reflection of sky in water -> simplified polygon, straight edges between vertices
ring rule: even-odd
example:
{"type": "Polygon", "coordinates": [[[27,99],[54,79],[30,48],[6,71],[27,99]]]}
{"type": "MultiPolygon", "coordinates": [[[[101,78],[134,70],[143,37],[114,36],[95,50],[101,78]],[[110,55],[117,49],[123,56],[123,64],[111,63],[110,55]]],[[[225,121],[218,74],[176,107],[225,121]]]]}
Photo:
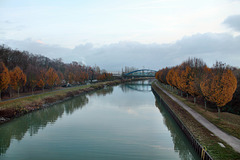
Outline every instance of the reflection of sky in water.
{"type": "Polygon", "coordinates": [[[134,91],[123,91],[120,86],[112,87],[84,96],[78,97],[60,104],[54,106],[44,110],[38,111],[22,117],[0,127],[0,131],[6,131],[0,133],[1,137],[9,140],[5,142],[0,138],[1,149],[4,149],[3,145],[5,145],[6,153],[0,159],[80,159],[179,159],[183,152],[190,153],[187,147],[180,153],[179,148],[173,145],[183,144],[178,141],[187,141],[181,139],[179,131],[174,130],[171,126],[172,122],[163,117],[164,113],[160,114],[158,110],[155,106],[155,99],[151,92],[146,93],[134,91]],[[12,137],[19,137],[19,142],[12,137]],[[178,144],[172,141],[177,140],[178,144]],[[169,129],[173,130],[170,133],[169,129]]]}

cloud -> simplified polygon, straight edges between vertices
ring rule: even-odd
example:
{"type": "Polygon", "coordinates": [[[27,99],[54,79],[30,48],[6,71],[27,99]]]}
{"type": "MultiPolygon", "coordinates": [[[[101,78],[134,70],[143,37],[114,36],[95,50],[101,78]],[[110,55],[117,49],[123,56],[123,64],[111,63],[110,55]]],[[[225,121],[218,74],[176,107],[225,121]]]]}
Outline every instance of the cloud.
{"type": "Polygon", "coordinates": [[[44,44],[44,42],[40,40],[38,40],[35,42],[42,44],[44,44]]]}
{"type": "Polygon", "coordinates": [[[12,22],[8,20],[5,20],[4,23],[9,24],[13,23],[12,22]]]}
{"type": "Polygon", "coordinates": [[[164,67],[177,65],[191,57],[201,58],[211,67],[217,60],[235,66],[239,67],[240,55],[240,36],[235,37],[229,34],[223,33],[219,34],[209,33],[197,34],[184,37],[174,43],[164,44],[144,44],[137,42],[124,41],[96,47],[91,43],[82,44],[77,46],[73,49],[62,48],[61,46],[38,43],[30,39],[22,41],[7,40],[7,41],[0,40],[0,43],[6,44],[14,49],[17,48],[21,50],[26,50],[35,54],[40,54],[52,58],[62,58],[64,62],[68,63],[74,61],[81,62],[87,65],[97,65],[101,68],[110,71],[119,71],[126,66],[133,66],[137,68],[148,68],[157,70],[164,67]]]}
{"type": "Polygon", "coordinates": [[[224,20],[223,24],[229,25],[228,26],[236,31],[240,32],[240,15],[233,15],[228,17],[224,20]]]}
{"type": "Polygon", "coordinates": [[[63,48],[57,45],[49,45],[42,43],[38,40],[36,41],[31,39],[21,40],[23,41],[13,40],[8,40],[0,39],[0,44],[4,44],[12,48],[13,49],[17,49],[22,51],[24,50],[34,54],[40,54],[53,59],[54,58],[58,58],[63,57],[67,55],[71,52],[71,50],[66,48],[63,48]]]}

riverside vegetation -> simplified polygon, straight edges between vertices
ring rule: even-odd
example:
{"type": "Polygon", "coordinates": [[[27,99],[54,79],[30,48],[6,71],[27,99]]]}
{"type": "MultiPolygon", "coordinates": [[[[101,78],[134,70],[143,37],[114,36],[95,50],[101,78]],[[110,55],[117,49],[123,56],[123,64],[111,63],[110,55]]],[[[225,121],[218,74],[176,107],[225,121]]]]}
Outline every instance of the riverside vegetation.
{"type": "MultiPolygon", "coordinates": [[[[161,97],[164,101],[171,109],[175,114],[182,122],[184,125],[190,132],[194,137],[202,146],[206,147],[207,151],[213,159],[224,160],[228,159],[229,160],[234,160],[239,159],[240,155],[240,154],[235,151],[227,144],[216,136],[214,135],[207,129],[203,126],[191,115],[168,96],[159,88],[155,85],[156,82],[151,85],[154,89],[161,97]],[[221,144],[225,145],[224,146],[223,148],[220,144],[221,144]]],[[[158,82],[160,86],[165,87],[164,85],[158,82]]],[[[171,94],[176,94],[169,90],[168,90],[171,94]]]]}
{"type": "MultiPolygon", "coordinates": [[[[194,58],[195,59],[189,59],[180,65],[170,68],[165,68],[158,71],[156,75],[157,83],[177,98],[199,113],[219,128],[227,133],[240,139],[240,118],[239,114],[240,108],[238,103],[239,101],[239,78],[240,80],[239,69],[228,66],[218,61],[212,68],[208,68],[202,60],[194,58]],[[219,113],[221,109],[222,113],[220,115],[219,113]]],[[[234,151],[232,148],[215,136],[209,131],[202,126],[190,115],[176,103],[172,101],[172,100],[153,84],[153,86],[161,95],[164,100],[175,113],[179,117],[202,146],[205,146],[213,159],[240,159],[240,154],[234,151]],[[224,144],[225,148],[220,146],[219,143],[224,144]]]]}
{"type": "Polygon", "coordinates": [[[13,50],[4,46],[5,45],[0,45],[0,101],[2,97],[13,97],[14,92],[17,92],[19,98],[19,93],[33,92],[35,90],[43,90],[47,88],[53,89],[54,87],[61,86],[64,84],[69,84],[74,85],[85,84],[87,80],[92,80],[96,79],[100,81],[112,80],[112,74],[100,69],[97,65],[93,67],[84,65],[75,61],[69,64],[63,63],[61,59],[54,59],[52,60],[46,57],[39,55],[30,54],[29,52],[25,51],[13,50]]]}
{"type": "Polygon", "coordinates": [[[239,95],[240,89],[240,69],[232,67],[226,65],[221,62],[217,62],[212,68],[208,68],[207,66],[201,59],[193,58],[194,59],[189,59],[180,65],[174,67],[161,69],[156,74],[156,79],[162,83],[170,86],[171,90],[174,90],[179,93],[183,96],[186,95],[187,99],[191,95],[193,98],[195,104],[199,98],[199,102],[203,102],[206,110],[208,102],[210,108],[216,107],[219,113],[222,109],[236,114],[240,114],[239,98],[240,94],[239,95]]]}

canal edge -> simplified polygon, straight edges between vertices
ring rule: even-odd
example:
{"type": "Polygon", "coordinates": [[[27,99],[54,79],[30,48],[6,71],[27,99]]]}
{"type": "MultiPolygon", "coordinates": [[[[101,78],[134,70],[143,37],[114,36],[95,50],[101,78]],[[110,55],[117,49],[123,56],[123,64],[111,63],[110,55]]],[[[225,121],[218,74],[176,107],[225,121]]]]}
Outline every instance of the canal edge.
{"type": "Polygon", "coordinates": [[[161,89],[156,85],[153,84],[156,82],[153,82],[152,85],[152,90],[154,95],[158,98],[164,103],[164,107],[165,107],[176,122],[180,128],[186,136],[189,141],[194,149],[201,159],[208,160],[213,160],[213,159],[210,155],[206,150],[206,147],[202,146],[198,141],[188,129],[180,119],[169,106],[164,100],[160,93],[159,94],[155,87],[158,87],[156,88],[161,89]]]}
{"type": "Polygon", "coordinates": [[[113,86],[129,82],[142,80],[146,80],[146,78],[138,78],[134,79],[125,79],[110,81],[103,82],[104,84],[100,83],[102,82],[94,84],[86,88],[77,90],[71,91],[66,92],[65,96],[60,96],[54,95],[51,97],[49,97],[41,99],[41,100],[46,101],[44,100],[50,98],[47,102],[36,104],[35,105],[35,101],[26,106],[20,106],[21,110],[18,114],[18,111],[16,114],[16,109],[20,109],[16,107],[14,108],[8,108],[0,109],[0,125],[2,125],[11,121],[14,119],[18,118],[25,115],[35,111],[47,108],[59,103],[66,101],[72,98],[86,94],[90,92],[91,92],[102,89],[106,86],[113,86]],[[7,116],[4,116],[4,111],[9,112],[7,116]]]}

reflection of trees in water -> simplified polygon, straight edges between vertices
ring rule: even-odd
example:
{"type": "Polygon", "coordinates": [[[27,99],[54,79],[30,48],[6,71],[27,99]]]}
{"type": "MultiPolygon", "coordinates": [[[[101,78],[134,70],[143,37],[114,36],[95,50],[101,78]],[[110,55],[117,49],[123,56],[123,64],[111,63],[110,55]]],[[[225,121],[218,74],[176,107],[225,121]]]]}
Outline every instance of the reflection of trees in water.
{"type": "Polygon", "coordinates": [[[5,154],[10,145],[12,139],[16,139],[20,141],[24,136],[27,131],[29,132],[30,136],[31,136],[38,133],[39,129],[44,128],[50,123],[54,123],[58,118],[62,117],[63,113],[66,112],[67,114],[71,114],[76,110],[80,108],[81,108],[88,103],[88,98],[84,95],[77,97],[64,102],[45,109],[28,114],[12,121],[1,126],[0,127],[0,155],[5,154]]]}
{"type": "Polygon", "coordinates": [[[156,97],[157,100],[156,100],[155,104],[158,108],[163,117],[164,124],[166,125],[171,134],[172,139],[174,143],[174,150],[178,152],[181,159],[187,160],[196,159],[194,158],[199,156],[194,156],[194,157],[191,155],[196,155],[196,154],[191,145],[188,141],[187,137],[186,137],[170,114],[164,107],[165,104],[161,100],[156,97]]]}
{"type": "Polygon", "coordinates": [[[141,81],[138,81],[128,82],[124,84],[121,84],[120,87],[124,93],[125,92],[135,91],[144,92],[150,92],[151,90],[151,84],[152,80],[145,80],[141,81]]]}
{"type": "Polygon", "coordinates": [[[112,94],[113,90],[113,87],[111,86],[107,86],[102,89],[98,90],[97,90],[88,94],[91,96],[92,95],[102,96],[106,96],[108,94],[112,94]]]}
{"type": "Polygon", "coordinates": [[[64,101],[65,106],[65,110],[67,114],[71,114],[76,110],[83,107],[84,106],[88,103],[88,98],[84,95],[78,97],[65,102],[64,101]]]}

